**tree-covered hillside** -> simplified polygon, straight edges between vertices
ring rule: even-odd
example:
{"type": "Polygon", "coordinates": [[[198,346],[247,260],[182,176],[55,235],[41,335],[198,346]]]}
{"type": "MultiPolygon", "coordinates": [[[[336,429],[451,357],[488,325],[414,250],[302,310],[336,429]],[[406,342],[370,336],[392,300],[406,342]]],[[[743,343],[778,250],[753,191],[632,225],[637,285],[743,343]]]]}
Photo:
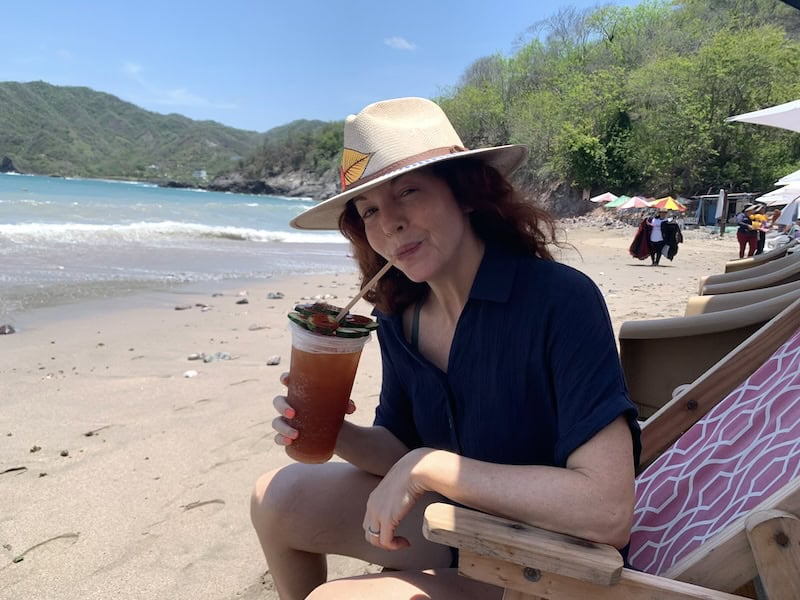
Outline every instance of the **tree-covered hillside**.
{"type": "Polygon", "coordinates": [[[726,117],[800,98],[800,12],[775,0],[686,0],[677,2],[647,1],[628,7],[609,6],[586,11],[564,10],[529,29],[511,58],[496,56],[479,59],[465,71],[460,85],[440,101],[470,146],[517,142],[529,144],[533,153],[522,175],[534,187],[562,179],[581,189],[689,195],[719,188],[766,192],[777,178],[800,166],[800,135],[768,127],[725,122],[726,117]]]}
{"type": "Polygon", "coordinates": [[[41,82],[24,83],[2,82],[0,86],[0,157],[9,156],[19,171],[54,175],[158,180],[197,181],[192,173],[205,169],[209,177],[229,169],[243,158],[253,153],[263,138],[263,134],[240,130],[209,121],[195,121],[176,114],[163,115],[147,111],[108,94],[81,87],[60,87],[41,82]]]}

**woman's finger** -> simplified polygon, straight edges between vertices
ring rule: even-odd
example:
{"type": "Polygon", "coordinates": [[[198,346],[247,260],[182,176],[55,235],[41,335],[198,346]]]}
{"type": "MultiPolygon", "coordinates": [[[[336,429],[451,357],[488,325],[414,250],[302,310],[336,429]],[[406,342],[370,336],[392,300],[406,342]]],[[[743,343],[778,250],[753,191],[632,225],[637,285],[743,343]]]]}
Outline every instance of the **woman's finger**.
{"type": "Polygon", "coordinates": [[[282,385],[288,386],[289,378],[289,373],[287,372],[282,372],[280,376],[280,381],[282,385]]]}
{"type": "Polygon", "coordinates": [[[284,417],[290,419],[294,418],[296,415],[295,410],[288,404],[288,400],[286,396],[277,395],[273,399],[273,406],[278,413],[279,414],[284,417]]]}
{"type": "Polygon", "coordinates": [[[346,414],[352,414],[356,411],[356,406],[352,399],[348,399],[348,404],[346,410],[346,414]]]}
{"type": "Polygon", "coordinates": [[[292,443],[292,441],[298,437],[298,431],[290,426],[283,417],[276,417],[272,422],[272,427],[277,433],[276,438],[276,442],[282,445],[288,445],[292,443]],[[278,441],[278,438],[282,438],[282,441],[278,441]]]}

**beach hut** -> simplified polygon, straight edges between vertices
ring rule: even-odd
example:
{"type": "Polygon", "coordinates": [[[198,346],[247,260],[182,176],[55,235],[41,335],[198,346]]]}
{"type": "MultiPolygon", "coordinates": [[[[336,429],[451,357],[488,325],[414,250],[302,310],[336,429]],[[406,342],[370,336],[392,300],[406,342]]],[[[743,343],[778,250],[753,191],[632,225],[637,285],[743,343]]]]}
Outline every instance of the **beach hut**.
{"type": "Polygon", "coordinates": [[[597,203],[607,203],[615,200],[619,197],[610,192],[606,191],[606,192],[590,198],[590,202],[597,203]]]}

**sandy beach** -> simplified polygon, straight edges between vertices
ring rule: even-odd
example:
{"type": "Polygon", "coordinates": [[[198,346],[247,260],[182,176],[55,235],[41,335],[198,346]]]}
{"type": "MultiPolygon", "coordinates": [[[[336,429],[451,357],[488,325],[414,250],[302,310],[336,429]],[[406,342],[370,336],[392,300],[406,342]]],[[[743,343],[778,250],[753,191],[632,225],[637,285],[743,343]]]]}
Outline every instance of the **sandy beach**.
{"type": "MultiPolygon", "coordinates": [[[[343,305],[358,290],[355,269],[332,274],[290,277],[217,290],[186,288],[50,308],[17,315],[15,334],[0,337],[0,599],[250,599],[277,599],[249,520],[248,505],[251,486],[261,473],[291,460],[273,442],[271,397],[283,391],[277,376],[288,367],[290,343],[285,314],[301,299],[321,296],[343,305]],[[188,358],[199,353],[216,358],[208,362],[188,358]],[[280,356],[280,365],[266,365],[272,356],[280,356]]],[[[725,261],[736,258],[736,238],[689,230],[675,260],[656,268],[630,257],[627,250],[634,233],[633,227],[601,227],[597,218],[562,221],[566,238],[575,248],[563,250],[560,259],[591,276],[606,297],[615,332],[623,321],[680,316],[701,275],[722,272],[725,261]]],[[[353,393],[358,409],[352,418],[361,423],[371,422],[381,378],[377,341],[365,348],[353,393]]],[[[363,572],[372,566],[345,559],[332,558],[331,576],[363,572]]],[[[353,310],[367,314],[371,307],[361,302],[353,310]]]]}

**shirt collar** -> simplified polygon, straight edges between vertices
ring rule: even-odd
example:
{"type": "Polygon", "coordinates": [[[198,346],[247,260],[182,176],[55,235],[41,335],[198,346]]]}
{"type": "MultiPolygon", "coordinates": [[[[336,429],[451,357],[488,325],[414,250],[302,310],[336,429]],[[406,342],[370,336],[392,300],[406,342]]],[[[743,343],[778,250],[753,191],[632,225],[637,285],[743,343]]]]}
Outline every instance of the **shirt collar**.
{"type": "Polygon", "coordinates": [[[470,292],[470,299],[506,302],[510,297],[518,265],[519,257],[495,245],[489,243],[485,244],[485,251],[470,292]]]}

